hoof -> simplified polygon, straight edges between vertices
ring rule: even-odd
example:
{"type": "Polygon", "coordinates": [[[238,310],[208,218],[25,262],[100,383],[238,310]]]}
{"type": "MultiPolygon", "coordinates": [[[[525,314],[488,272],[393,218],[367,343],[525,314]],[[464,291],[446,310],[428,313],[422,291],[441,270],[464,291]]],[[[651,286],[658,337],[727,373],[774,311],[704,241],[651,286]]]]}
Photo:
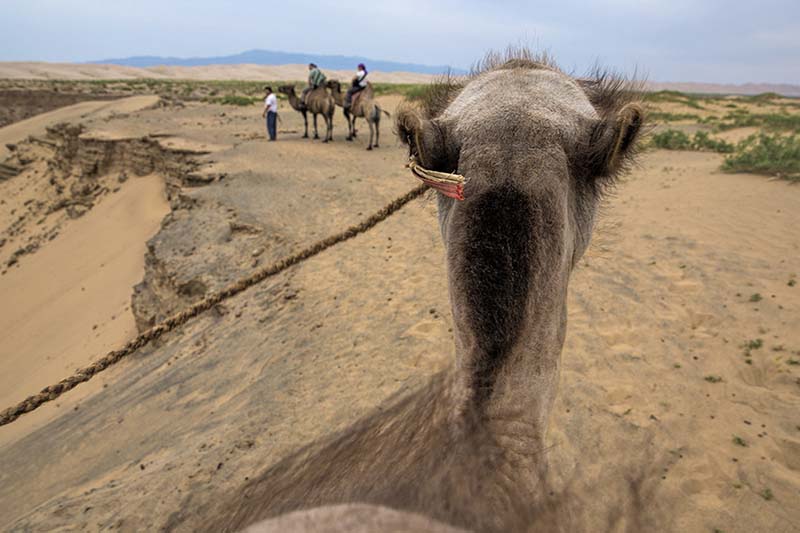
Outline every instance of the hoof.
{"type": "Polygon", "coordinates": [[[325,139],[321,142],[323,143],[327,143],[329,142],[328,139],[325,139]]]}
{"type": "Polygon", "coordinates": [[[378,144],[374,144],[373,147],[373,148],[377,148],[375,149],[379,148],[379,145],[378,144]]]}
{"type": "Polygon", "coordinates": [[[368,146],[366,149],[366,150],[370,151],[374,148],[372,146],[368,146]]]}
{"type": "Polygon", "coordinates": [[[353,138],[352,137],[348,137],[347,136],[346,141],[348,141],[352,142],[353,138]]]}
{"type": "Polygon", "coordinates": [[[316,134],[313,138],[313,140],[318,140],[321,138],[317,135],[316,134]]]}
{"type": "Polygon", "coordinates": [[[306,134],[305,134],[301,137],[303,138],[305,138],[303,139],[310,137],[306,134]]]}

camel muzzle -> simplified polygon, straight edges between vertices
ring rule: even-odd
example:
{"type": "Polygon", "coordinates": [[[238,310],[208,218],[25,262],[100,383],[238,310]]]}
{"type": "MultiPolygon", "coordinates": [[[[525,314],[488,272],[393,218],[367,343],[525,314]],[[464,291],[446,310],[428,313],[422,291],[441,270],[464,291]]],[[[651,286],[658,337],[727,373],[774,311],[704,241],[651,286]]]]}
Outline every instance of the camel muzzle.
{"type": "Polygon", "coordinates": [[[430,187],[439,191],[446,196],[461,201],[465,200],[464,191],[464,186],[467,180],[464,176],[457,174],[440,172],[427,169],[419,165],[413,155],[406,166],[411,169],[412,173],[424,183],[430,187]]]}

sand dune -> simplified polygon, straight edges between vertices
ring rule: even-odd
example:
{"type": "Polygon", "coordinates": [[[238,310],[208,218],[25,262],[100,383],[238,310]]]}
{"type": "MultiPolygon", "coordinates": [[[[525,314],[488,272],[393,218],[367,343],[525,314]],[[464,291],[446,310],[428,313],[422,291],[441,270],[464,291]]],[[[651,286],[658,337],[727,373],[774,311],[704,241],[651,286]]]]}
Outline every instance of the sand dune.
{"type": "MultiPolygon", "coordinates": [[[[307,79],[307,65],[260,65],[250,64],[228,65],[211,65],[190,67],[172,66],[161,66],[142,68],[116,65],[28,62],[0,62],[0,79],[66,80],[133,79],[147,79],[230,80],[301,81],[307,79]]],[[[746,95],[773,92],[787,96],[800,97],[800,86],[787,84],[754,83],[732,84],[685,82],[652,82],[645,84],[649,91],[672,90],[695,93],[736,94],[746,95]]],[[[405,72],[391,72],[371,71],[370,76],[373,81],[387,83],[426,83],[434,79],[433,75],[405,72]]],[[[322,64],[323,69],[330,78],[349,80],[354,75],[353,71],[326,70],[322,64]]]]}
{"type": "MultiPolygon", "coordinates": [[[[20,62],[0,62],[0,79],[71,79],[76,80],[99,79],[144,79],[148,78],[163,79],[216,80],[263,80],[267,81],[284,80],[305,80],[308,76],[308,69],[306,65],[214,65],[197,67],[163,66],[142,68],[113,65],[20,62]]],[[[373,81],[388,83],[425,83],[433,79],[432,75],[404,72],[387,72],[374,71],[369,74],[373,81]]],[[[355,75],[355,64],[352,71],[324,70],[329,78],[336,78],[347,81],[355,75]]]]}

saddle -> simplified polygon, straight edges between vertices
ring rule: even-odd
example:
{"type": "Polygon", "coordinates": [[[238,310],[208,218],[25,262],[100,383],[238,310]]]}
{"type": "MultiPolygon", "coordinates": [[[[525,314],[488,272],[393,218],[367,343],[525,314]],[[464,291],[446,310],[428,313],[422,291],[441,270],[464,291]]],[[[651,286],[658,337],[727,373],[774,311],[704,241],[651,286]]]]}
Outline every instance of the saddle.
{"type": "Polygon", "coordinates": [[[362,98],[362,96],[366,91],[366,89],[363,90],[358,92],[353,95],[351,103],[351,108],[355,109],[357,105],[358,105],[362,98]]]}
{"type": "Polygon", "coordinates": [[[373,91],[371,83],[368,82],[366,87],[362,90],[354,94],[351,101],[351,108],[356,110],[356,106],[363,100],[366,99],[366,94],[369,93],[370,97],[373,95],[373,91]]]}

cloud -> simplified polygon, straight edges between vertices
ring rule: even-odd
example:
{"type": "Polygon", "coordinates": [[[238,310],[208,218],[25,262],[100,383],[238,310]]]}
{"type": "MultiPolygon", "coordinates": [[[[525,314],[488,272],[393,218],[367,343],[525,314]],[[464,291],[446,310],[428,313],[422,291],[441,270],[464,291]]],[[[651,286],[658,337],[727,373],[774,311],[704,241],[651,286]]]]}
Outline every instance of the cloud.
{"type": "Polygon", "coordinates": [[[596,61],[631,72],[635,68],[649,72],[653,79],[684,81],[736,82],[758,81],[800,83],[798,63],[800,4],[797,0],[705,0],[701,3],[688,0],[561,0],[557,2],[531,2],[527,0],[404,0],[400,2],[365,2],[361,0],[296,0],[286,3],[245,0],[224,3],[214,0],[141,0],[132,3],[106,0],[3,0],[3,16],[0,20],[0,60],[77,61],[136,55],[208,56],[229,54],[255,48],[300,52],[358,55],[379,59],[468,67],[490,49],[500,49],[519,42],[550,50],[563,67],[582,72],[596,61]]]}

